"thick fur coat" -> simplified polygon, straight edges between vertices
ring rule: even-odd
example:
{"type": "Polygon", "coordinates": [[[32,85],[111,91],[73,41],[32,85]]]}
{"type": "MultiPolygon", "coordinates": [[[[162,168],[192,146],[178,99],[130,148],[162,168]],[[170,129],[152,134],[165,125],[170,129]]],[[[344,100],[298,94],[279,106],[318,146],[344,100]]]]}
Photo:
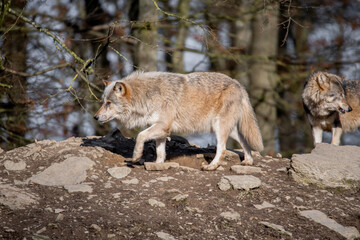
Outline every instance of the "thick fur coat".
{"type": "Polygon", "coordinates": [[[249,165],[253,164],[251,149],[259,151],[263,149],[262,139],[255,115],[250,103],[248,95],[243,86],[236,81],[225,75],[218,73],[203,72],[187,74],[180,74],[161,72],[136,72],[120,80],[107,83],[103,97],[103,104],[94,117],[102,123],[115,119],[128,128],[141,127],[146,129],[138,134],[132,160],[137,162],[141,157],[145,141],[155,139],[157,147],[157,158],[156,162],[161,163],[165,161],[165,148],[166,138],[172,132],[186,133],[203,132],[214,132],[217,139],[217,151],[214,160],[203,169],[207,170],[213,170],[217,168],[225,153],[226,142],[229,136],[239,142],[245,151],[245,159],[243,163],[249,165]]]}

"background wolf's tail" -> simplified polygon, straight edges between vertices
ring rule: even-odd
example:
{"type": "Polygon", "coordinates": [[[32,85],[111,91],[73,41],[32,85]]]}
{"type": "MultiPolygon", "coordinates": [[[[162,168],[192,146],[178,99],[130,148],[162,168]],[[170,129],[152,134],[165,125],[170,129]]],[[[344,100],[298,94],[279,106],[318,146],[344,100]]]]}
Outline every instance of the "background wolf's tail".
{"type": "Polygon", "coordinates": [[[258,151],[262,151],[264,147],[263,144],[262,137],[257,121],[254,111],[252,107],[248,96],[246,92],[245,92],[242,97],[242,101],[241,106],[242,110],[240,118],[238,125],[239,132],[240,132],[248,143],[252,150],[258,151]]]}

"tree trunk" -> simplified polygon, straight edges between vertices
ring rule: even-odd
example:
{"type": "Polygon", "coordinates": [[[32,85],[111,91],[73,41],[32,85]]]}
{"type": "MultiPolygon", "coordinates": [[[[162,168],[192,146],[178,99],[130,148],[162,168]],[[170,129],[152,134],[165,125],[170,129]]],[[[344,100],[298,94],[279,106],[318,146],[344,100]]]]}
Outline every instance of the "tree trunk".
{"type": "MultiPolygon", "coordinates": [[[[183,50],[178,50],[185,47],[185,43],[188,33],[188,29],[187,22],[184,20],[180,19],[179,22],[179,28],[176,39],[175,47],[175,51],[173,52],[172,59],[172,66],[174,71],[179,73],[183,73],[184,71],[183,50]]],[[[180,0],[178,4],[178,8],[179,16],[180,16],[186,19],[188,18],[190,9],[189,2],[190,4],[190,0],[180,0]]]]}
{"type": "MultiPolygon", "coordinates": [[[[241,1],[241,6],[239,9],[239,15],[242,15],[242,18],[233,22],[232,27],[235,33],[235,37],[233,46],[235,46],[237,50],[237,55],[244,55],[242,54],[248,55],[251,44],[252,37],[251,20],[251,15],[247,14],[243,15],[243,13],[246,13],[249,9],[251,3],[247,1],[241,1]]],[[[234,77],[247,87],[249,84],[249,76],[247,72],[249,66],[247,61],[241,61],[236,63],[234,71],[235,71],[234,77]]]]}
{"type": "Polygon", "coordinates": [[[134,65],[141,70],[146,71],[157,71],[157,31],[158,11],[154,4],[151,0],[133,0],[131,4],[130,10],[129,17],[131,21],[137,21],[135,28],[132,32],[135,38],[138,39],[133,52],[133,57],[134,65]]]}
{"type": "Polygon", "coordinates": [[[278,2],[275,1],[268,4],[263,11],[258,12],[252,25],[252,31],[253,35],[252,40],[251,53],[253,60],[250,72],[250,94],[252,97],[253,104],[259,123],[264,142],[264,152],[271,155],[275,149],[276,111],[275,93],[274,90],[278,81],[276,70],[275,56],[276,56],[278,48],[278,12],[279,6],[278,2]]]}
{"type": "MultiPolygon", "coordinates": [[[[31,142],[24,137],[27,131],[28,105],[30,102],[27,93],[27,78],[18,75],[2,72],[0,75],[0,83],[8,85],[12,88],[2,88],[0,98],[1,121],[0,122],[0,142],[5,143],[12,143],[1,147],[13,148],[27,144],[31,142]]],[[[26,32],[16,31],[9,31],[5,36],[1,51],[5,59],[4,66],[17,72],[26,72],[26,59],[27,52],[26,48],[27,44],[27,36],[26,32]]],[[[25,6],[25,1],[16,1],[10,6],[21,9],[25,6]]],[[[13,25],[15,20],[6,18],[2,27],[7,28],[13,25]]],[[[25,26],[24,22],[19,21],[16,27],[21,27],[25,26]]]]}

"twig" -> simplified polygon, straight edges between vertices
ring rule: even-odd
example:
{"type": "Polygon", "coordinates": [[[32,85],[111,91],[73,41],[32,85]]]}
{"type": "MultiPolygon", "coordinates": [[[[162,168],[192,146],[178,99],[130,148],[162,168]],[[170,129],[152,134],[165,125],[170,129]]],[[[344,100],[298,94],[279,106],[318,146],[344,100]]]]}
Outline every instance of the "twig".
{"type": "Polygon", "coordinates": [[[7,72],[24,77],[31,77],[40,75],[45,73],[51,71],[58,69],[67,67],[72,65],[69,63],[63,63],[65,64],[61,64],[50,67],[45,69],[38,72],[32,73],[19,72],[12,69],[5,68],[4,71],[7,72]]]}

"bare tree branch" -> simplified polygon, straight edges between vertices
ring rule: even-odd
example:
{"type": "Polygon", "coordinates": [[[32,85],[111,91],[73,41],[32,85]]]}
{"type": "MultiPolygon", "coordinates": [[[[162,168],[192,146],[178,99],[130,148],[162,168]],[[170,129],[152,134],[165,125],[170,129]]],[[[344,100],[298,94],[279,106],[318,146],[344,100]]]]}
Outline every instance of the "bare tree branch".
{"type": "Polygon", "coordinates": [[[6,68],[5,67],[4,71],[7,72],[24,77],[31,77],[41,75],[47,72],[52,71],[58,69],[64,68],[72,65],[69,63],[64,63],[62,64],[56,65],[45,69],[38,72],[32,73],[19,72],[12,69],[6,68]]]}

